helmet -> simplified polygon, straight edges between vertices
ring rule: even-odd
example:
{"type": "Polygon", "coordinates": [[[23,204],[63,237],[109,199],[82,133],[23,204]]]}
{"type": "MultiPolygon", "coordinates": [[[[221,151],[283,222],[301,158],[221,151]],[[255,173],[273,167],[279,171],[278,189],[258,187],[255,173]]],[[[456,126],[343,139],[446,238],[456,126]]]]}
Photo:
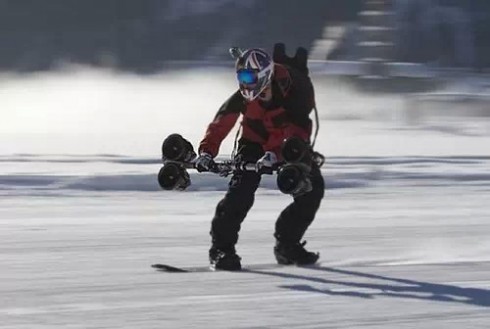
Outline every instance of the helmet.
{"type": "Polygon", "coordinates": [[[241,53],[237,59],[236,66],[237,79],[239,83],[240,92],[246,100],[251,101],[258,97],[270,83],[273,74],[274,64],[272,59],[264,50],[255,48],[253,49],[249,49],[241,53]]]}

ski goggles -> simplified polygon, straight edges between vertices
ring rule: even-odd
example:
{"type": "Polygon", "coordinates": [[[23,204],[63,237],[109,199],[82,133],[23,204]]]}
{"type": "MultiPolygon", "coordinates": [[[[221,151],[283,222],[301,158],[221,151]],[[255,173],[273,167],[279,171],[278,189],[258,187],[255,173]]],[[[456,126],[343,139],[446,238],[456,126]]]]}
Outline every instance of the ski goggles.
{"type": "Polygon", "coordinates": [[[258,82],[258,71],[253,69],[241,69],[237,71],[237,79],[240,84],[247,85],[254,84],[258,82]]]}

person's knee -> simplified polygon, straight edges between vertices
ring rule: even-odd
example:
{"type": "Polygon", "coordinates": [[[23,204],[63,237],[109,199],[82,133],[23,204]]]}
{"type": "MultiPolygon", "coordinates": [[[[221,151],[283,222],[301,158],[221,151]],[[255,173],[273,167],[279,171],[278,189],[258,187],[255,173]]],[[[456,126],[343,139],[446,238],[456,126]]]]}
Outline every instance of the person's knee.
{"type": "Polygon", "coordinates": [[[324,196],[325,190],[325,186],[323,178],[321,175],[314,175],[314,176],[309,179],[311,179],[312,187],[311,191],[295,199],[296,202],[300,204],[306,203],[309,204],[313,204],[320,203],[324,196]]]}
{"type": "Polygon", "coordinates": [[[320,186],[315,187],[310,192],[295,199],[294,203],[300,212],[307,217],[313,217],[316,213],[319,207],[324,196],[324,187],[320,186]]]}
{"type": "Polygon", "coordinates": [[[311,198],[312,199],[319,203],[320,203],[324,196],[325,190],[325,189],[323,182],[322,184],[317,186],[313,188],[311,198]]]}
{"type": "Polygon", "coordinates": [[[324,179],[319,169],[317,169],[312,178],[312,190],[311,192],[314,199],[320,200],[323,198],[325,190],[325,184],[324,179]]]}

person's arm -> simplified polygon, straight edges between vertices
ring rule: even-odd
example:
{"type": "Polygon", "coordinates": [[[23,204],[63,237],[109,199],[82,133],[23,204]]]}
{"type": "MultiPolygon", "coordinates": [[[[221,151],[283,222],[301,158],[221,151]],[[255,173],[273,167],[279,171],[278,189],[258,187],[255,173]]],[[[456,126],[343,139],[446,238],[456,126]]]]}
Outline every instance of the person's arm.
{"type": "Polygon", "coordinates": [[[219,149],[222,142],[226,137],[234,126],[245,106],[243,98],[238,90],[221,106],[213,121],[209,124],[204,137],[199,146],[199,154],[204,153],[210,154],[211,156],[216,157],[219,152],[219,149]]]}

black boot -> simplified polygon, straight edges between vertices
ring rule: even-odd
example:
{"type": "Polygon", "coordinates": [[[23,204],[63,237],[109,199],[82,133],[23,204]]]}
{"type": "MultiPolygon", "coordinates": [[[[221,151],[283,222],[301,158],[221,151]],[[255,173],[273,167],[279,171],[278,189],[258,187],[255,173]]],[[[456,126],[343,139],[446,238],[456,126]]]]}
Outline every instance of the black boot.
{"type": "Polygon", "coordinates": [[[237,255],[234,247],[230,248],[222,248],[212,247],[209,251],[209,258],[212,269],[218,270],[233,271],[237,271],[241,270],[241,258],[237,255]]]}
{"type": "Polygon", "coordinates": [[[304,248],[306,241],[303,242],[289,243],[277,241],[274,250],[274,254],[278,263],[278,264],[289,265],[293,264],[298,265],[310,265],[316,263],[319,258],[319,253],[309,252],[304,248]]]}

